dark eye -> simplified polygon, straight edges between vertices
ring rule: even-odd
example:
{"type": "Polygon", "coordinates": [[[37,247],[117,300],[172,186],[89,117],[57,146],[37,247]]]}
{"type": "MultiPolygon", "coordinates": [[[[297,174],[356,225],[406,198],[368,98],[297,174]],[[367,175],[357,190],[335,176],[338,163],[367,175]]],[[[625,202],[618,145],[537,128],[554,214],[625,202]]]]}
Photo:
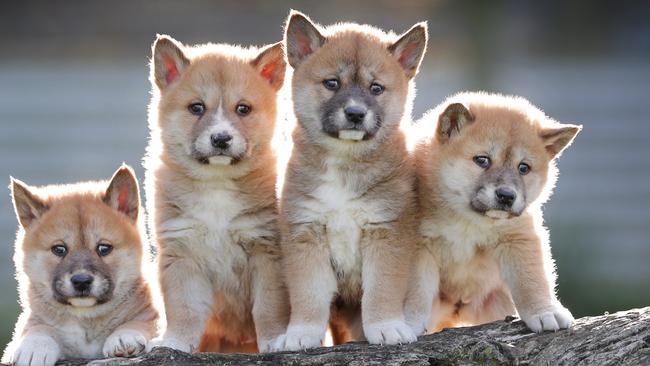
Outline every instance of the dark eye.
{"type": "Polygon", "coordinates": [[[474,162],[480,167],[484,169],[486,169],[490,167],[491,163],[491,161],[489,157],[485,156],[475,156],[473,159],[474,162]]]}
{"type": "Polygon", "coordinates": [[[58,257],[65,257],[67,253],[67,249],[65,245],[64,245],[58,244],[60,245],[53,245],[51,249],[52,253],[58,257]]]}
{"type": "Polygon", "coordinates": [[[340,83],[338,79],[328,79],[323,81],[323,85],[324,85],[326,89],[334,91],[338,90],[340,87],[340,83]]]}
{"type": "Polygon", "coordinates": [[[107,255],[111,253],[113,249],[113,246],[109,244],[100,242],[97,246],[96,249],[97,254],[102,257],[107,255]]]}
{"type": "Polygon", "coordinates": [[[385,88],[381,85],[377,83],[372,83],[370,87],[370,92],[374,95],[378,95],[382,94],[385,88]]]}
{"type": "Polygon", "coordinates": [[[524,163],[520,163],[518,168],[520,175],[525,175],[529,173],[531,168],[530,167],[528,164],[524,163]]]}
{"type": "Polygon", "coordinates": [[[236,113],[241,116],[244,116],[249,114],[251,110],[251,108],[249,105],[243,104],[238,104],[235,109],[236,113]]]}
{"type": "Polygon", "coordinates": [[[198,116],[202,116],[205,112],[205,105],[200,102],[196,102],[198,103],[193,103],[188,106],[188,109],[191,114],[198,116]]]}

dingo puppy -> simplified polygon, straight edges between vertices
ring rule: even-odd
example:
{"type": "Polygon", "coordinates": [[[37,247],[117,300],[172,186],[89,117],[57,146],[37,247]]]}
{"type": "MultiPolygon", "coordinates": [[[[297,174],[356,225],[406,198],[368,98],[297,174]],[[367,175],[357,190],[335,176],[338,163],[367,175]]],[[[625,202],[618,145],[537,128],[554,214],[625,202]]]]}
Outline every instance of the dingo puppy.
{"type": "Polygon", "coordinates": [[[324,28],[314,24],[303,14],[292,12],[287,23],[285,41],[288,60],[294,70],[292,84],[293,105],[297,122],[293,135],[294,146],[288,164],[281,201],[283,263],[292,309],[284,346],[287,351],[321,346],[331,316],[336,333],[345,333],[343,338],[335,333],[337,342],[365,338],[371,343],[393,344],[414,341],[415,336],[404,320],[403,305],[414,242],[413,233],[415,200],[412,168],[400,124],[410,121],[410,89],[426,47],[426,24],[418,23],[400,37],[369,26],[342,24],[324,28]]]}
{"type": "Polygon", "coordinates": [[[423,333],[429,322],[429,330],[435,331],[448,326],[485,323],[518,313],[531,330],[538,332],[569,327],[573,320],[571,313],[560,304],[555,294],[555,272],[546,230],[543,226],[541,206],[548,198],[556,180],[555,160],[580,131],[581,126],[559,124],[522,98],[480,93],[463,93],[450,98],[418,122],[419,128],[430,128],[428,136],[416,149],[416,163],[420,208],[419,236],[421,246],[406,307],[407,320],[417,334],[423,333]]]}
{"type": "Polygon", "coordinates": [[[280,42],[260,49],[210,44],[187,48],[168,36],[159,36],[153,45],[151,72],[153,96],[149,112],[151,139],[146,160],[149,225],[159,250],[160,285],[165,305],[167,326],[164,334],[152,342],[152,346],[165,346],[189,352],[197,348],[205,329],[204,350],[259,349],[263,351],[274,350],[273,341],[284,333],[288,319],[288,302],[280,271],[275,185],[276,175],[275,157],[270,146],[276,119],[276,96],[283,83],[285,67],[284,54],[280,42]]]}
{"type": "Polygon", "coordinates": [[[140,201],[137,181],[130,167],[123,166],[114,175],[110,183],[104,182],[34,188],[12,178],[11,185],[13,200],[20,227],[17,235],[15,260],[21,303],[23,310],[15,329],[14,338],[5,351],[2,362],[10,362],[17,365],[54,365],[57,360],[69,358],[128,357],[140,353],[155,334],[158,314],[153,305],[149,286],[143,274],[149,260],[144,227],[138,223],[140,201]]]}

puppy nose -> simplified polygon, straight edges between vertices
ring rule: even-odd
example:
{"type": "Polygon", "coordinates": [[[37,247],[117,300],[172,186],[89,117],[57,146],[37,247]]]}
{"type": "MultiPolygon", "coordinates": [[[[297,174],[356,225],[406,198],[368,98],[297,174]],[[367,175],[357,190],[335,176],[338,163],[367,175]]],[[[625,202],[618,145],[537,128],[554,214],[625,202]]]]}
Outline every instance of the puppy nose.
{"type": "Polygon", "coordinates": [[[92,284],[94,279],[91,275],[84,273],[79,273],[81,274],[76,274],[71,277],[70,280],[75,290],[80,291],[84,291],[89,289],[92,284]]]}
{"type": "Polygon", "coordinates": [[[511,207],[514,202],[516,198],[516,192],[513,190],[509,188],[504,187],[500,187],[495,190],[495,194],[499,203],[504,205],[508,207],[511,207]]]}
{"type": "Polygon", "coordinates": [[[361,123],[364,119],[367,111],[365,108],[358,106],[345,107],[344,112],[348,121],[357,124],[361,123]]]}
{"type": "Polygon", "coordinates": [[[213,147],[221,149],[225,149],[228,148],[233,137],[229,134],[225,133],[217,133],[219,134],[215,134],[211,135],[211,143],[213,147]]]}

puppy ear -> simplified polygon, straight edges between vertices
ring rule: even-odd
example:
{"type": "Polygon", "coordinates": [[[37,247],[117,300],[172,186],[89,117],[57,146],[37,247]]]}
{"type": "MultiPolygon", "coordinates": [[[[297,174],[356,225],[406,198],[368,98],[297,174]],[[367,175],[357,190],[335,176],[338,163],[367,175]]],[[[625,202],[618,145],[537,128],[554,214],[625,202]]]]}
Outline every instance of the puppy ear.
{"type": "Polygon", "coordinates": [[[133,171],[128,165],[122,165],[113,175],[104,196],[103,201],[112,208],[126,215],[133,221],[137,220],[140,201],[138,183],[133,171]]]}
{"type": "Polygon", "coordinates": [[[443,142],[444,143],[454,136],[459,134],[461,130],[468,124],[474,121],[474,117],[462,103],[453,103],[448,105],[444,111],[439,117],[436,134],[438,141],[443,142]]]}
{"type": "Polygon", "coordinates": [[[183,71],[189,63],[189,61],[183,52],[183,45],[171,37],[164,35],[158,35],[152,46],[152,60],[151,64],[152,70],[152,77],[158,87],[162,90],[178,79],[183,71]]]}
{"type": "Polygon", "coordinates": [[[282,87],[284,80],[286,65],[284,57],[283,45],[281,41],[263,48],[259,54],[251,63],[265,79],[267,79],[271,85],[275,90],[279,90],[282,87]]]}
{"type": "Polygon", "coordinates": [[[21,181],[11,177],[10,180],[11,181],[10,186],[15,212],[18,220],[21,226],[26,229],[34,222],[42,216],[49,208],[44,202],[43,200],[31,192],[29,186],[21,181]]]}
{"type": "Polygon", "coordinates": [[[416,24],[409,30],[402,35],[400,37],[395,43],[389,46],[388,50],[392,53],[404,70],[409,79],[414,77],[417,73],[420,64],[426,50],[428,34],[426,22],[421,22],[416,24]]]}
{"type": "Polygon", "coordinates": [[[545,145],[545,147],[551,158],[557,157],[565,148],[569,146],[577,134],[581,131],[582,127],[581,125],[562,124],[558,126],[549,128],[545,128],[539,133],[545,145]]]}
{"type": "Polygon", "coordinates": [[[315,24],[312,23],[307,16],[295,10],[291,10],[286,27],[284,43],[287,54],[287,58],[290,65],[295,68],[307,57],[317,49],[322,46],[326,39],[320,32],[315,24]]]}

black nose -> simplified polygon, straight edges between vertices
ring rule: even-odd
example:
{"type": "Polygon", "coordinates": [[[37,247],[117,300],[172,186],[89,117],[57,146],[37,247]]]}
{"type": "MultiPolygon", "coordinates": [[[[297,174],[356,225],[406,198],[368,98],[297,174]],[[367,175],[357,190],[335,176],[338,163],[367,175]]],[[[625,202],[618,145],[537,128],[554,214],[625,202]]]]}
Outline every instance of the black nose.
{"type": "Polygon", "coordinates": [[[495,194],[499,203],[504,205],[510,208],[516,199],[516,192],[509,188],[501,187],[496,189],[495,194]]]}
{"type": "Polygon", "coordinates": [[[215,134],[211,135],[211,143],[213,147],[221,149],[225,149],[228,148],[233,137],[229,134],[225,133],[218,133],[220,134],[215,134]]]}
{"type": "Polygon", "coordinates": [[[84,273],[79,273],[81,274],[76,274],[71,277],[70,280],[75,290],[80,291],[85,291],[89,289],[94,279],[91,275],[84,273]]]}
{"type": "Polygon", "coordinates": [[[367,111],[365,108],[358,106],[345,107],[344,112],[348,121],[353,123],[356,124],[362,123],[365,117],[367,111]]]}

